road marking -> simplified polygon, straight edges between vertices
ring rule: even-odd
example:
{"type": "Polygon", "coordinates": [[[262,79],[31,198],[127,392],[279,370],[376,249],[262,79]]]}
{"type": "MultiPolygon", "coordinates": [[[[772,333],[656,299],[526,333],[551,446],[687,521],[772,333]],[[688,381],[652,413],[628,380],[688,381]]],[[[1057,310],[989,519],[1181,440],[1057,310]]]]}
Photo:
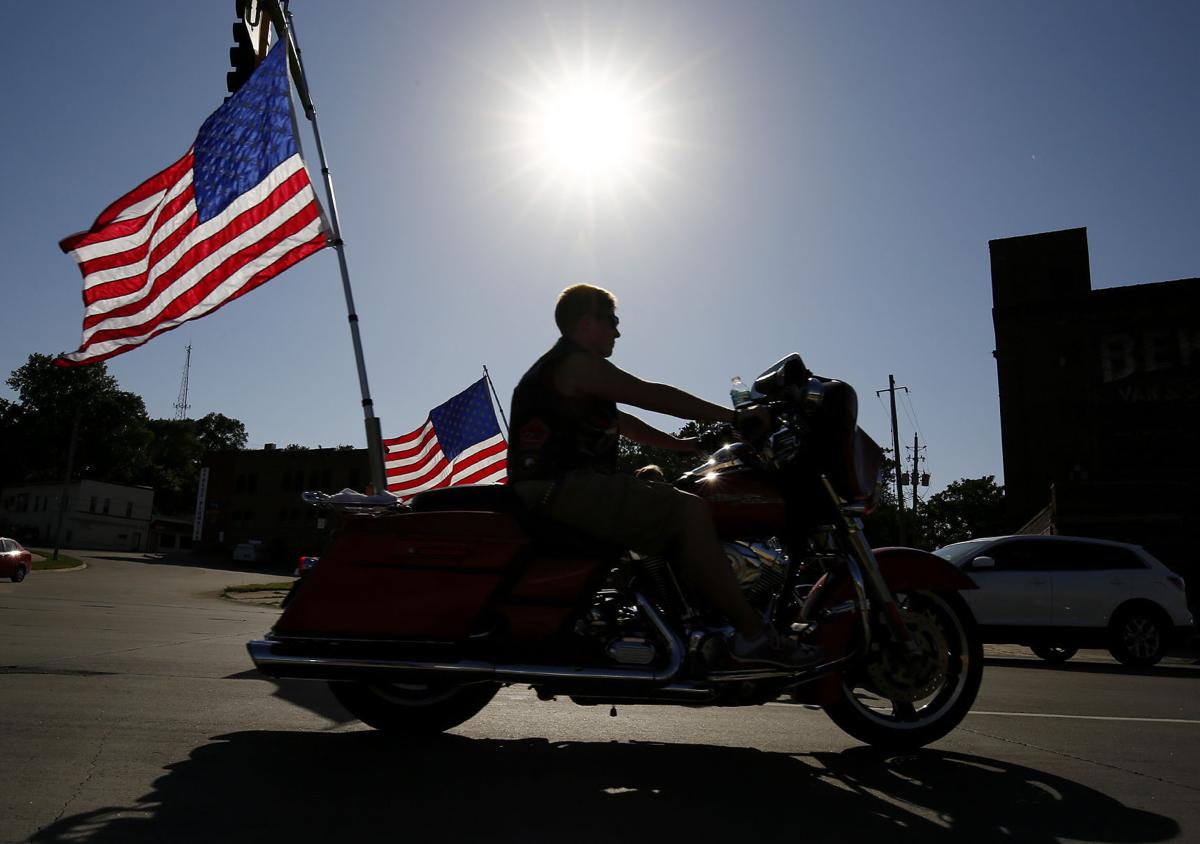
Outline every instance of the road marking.
{"type": "MultiPolygon", "coordinates": [[[[1200,720],[1190,719],[1156,718],[1124,716],[1103,716],[1070,714],[975,710],[971,710],[966,714],[973,715],[1011,717],[1046,718],[1104,721],[1157,723],[1170,724],[1200,725],[1200,720]]],[[[766,704],[768,706],[783,706],[796,708],[798,704],[779,701],[773,701],[766,704]]],[[[805,709],[811,711],[819,710],[820,706],[800,705],[805,709]]]]}
{"type": "Polygon", "coordinates": [[[967,714],[974,715],[1012,717],[1051,718],[1100,721],[1133,722],[1177,724],[1200,725],[1200,720],[1186,719],[1110,716],[1079,715],[1071,714],[991,711],[972,710],[967,714]]]}

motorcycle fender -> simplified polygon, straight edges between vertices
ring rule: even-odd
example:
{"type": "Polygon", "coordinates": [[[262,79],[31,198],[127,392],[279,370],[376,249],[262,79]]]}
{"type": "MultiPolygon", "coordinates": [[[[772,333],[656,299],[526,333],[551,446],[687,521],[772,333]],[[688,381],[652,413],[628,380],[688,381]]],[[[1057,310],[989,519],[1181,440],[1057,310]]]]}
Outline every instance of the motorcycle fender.
{"type": "Polygon", "coordinates": [[[886,583],[895,592],[918,590],[936,591],[974,589],[979,588],[971,579],[952,564],[931,553],[917,549],[901,547],[883,547],[873,551],[886,583]]]}

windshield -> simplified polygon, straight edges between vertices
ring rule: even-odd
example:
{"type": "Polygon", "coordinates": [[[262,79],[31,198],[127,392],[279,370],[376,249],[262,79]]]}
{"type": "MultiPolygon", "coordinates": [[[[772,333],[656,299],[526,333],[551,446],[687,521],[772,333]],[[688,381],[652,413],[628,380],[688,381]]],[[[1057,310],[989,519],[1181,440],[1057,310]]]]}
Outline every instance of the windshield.
{"type": "Polygon", "coordinates": [[[934,554],[952,563],[956,564],[965,558],[971,557],[984,547],[989,544],[991,540],[976,540],[949,545],[934,551],[934,554]]]}

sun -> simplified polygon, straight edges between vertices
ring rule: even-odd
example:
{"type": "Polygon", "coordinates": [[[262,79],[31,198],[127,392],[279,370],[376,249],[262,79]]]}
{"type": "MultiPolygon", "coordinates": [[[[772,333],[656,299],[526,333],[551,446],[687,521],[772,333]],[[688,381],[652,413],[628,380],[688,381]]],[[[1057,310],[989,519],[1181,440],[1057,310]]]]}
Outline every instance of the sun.
{"type": "Polygon", "coordinates": [[[628,81],[585,72],[576,72],[554,82],[547,82],[543,90],[534,95],[527,125],[529,129],[527,144],[539,167],[560,182],[589,190],[613,186],[617,182],[638,178],[638,170],[644,163],[650,148],[650,120],[641,95],[628,81]]]}

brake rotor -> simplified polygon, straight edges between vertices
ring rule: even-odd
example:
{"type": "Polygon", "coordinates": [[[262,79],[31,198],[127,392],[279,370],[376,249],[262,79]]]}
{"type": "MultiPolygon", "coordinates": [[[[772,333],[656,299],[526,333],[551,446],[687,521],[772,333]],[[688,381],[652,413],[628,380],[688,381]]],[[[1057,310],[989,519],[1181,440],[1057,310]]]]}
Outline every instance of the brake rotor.
{"type": "Polygon", "coordinates": [[[931,696],[942,684],[949,668],[948,644],[945,635],[931,615],[901,610],[902,615],[916,645],[916,652],[911,652],[901,643],[888,643],[866,667],[866,674],[872,691],[891,701],[914,702],[931,696]]]}

